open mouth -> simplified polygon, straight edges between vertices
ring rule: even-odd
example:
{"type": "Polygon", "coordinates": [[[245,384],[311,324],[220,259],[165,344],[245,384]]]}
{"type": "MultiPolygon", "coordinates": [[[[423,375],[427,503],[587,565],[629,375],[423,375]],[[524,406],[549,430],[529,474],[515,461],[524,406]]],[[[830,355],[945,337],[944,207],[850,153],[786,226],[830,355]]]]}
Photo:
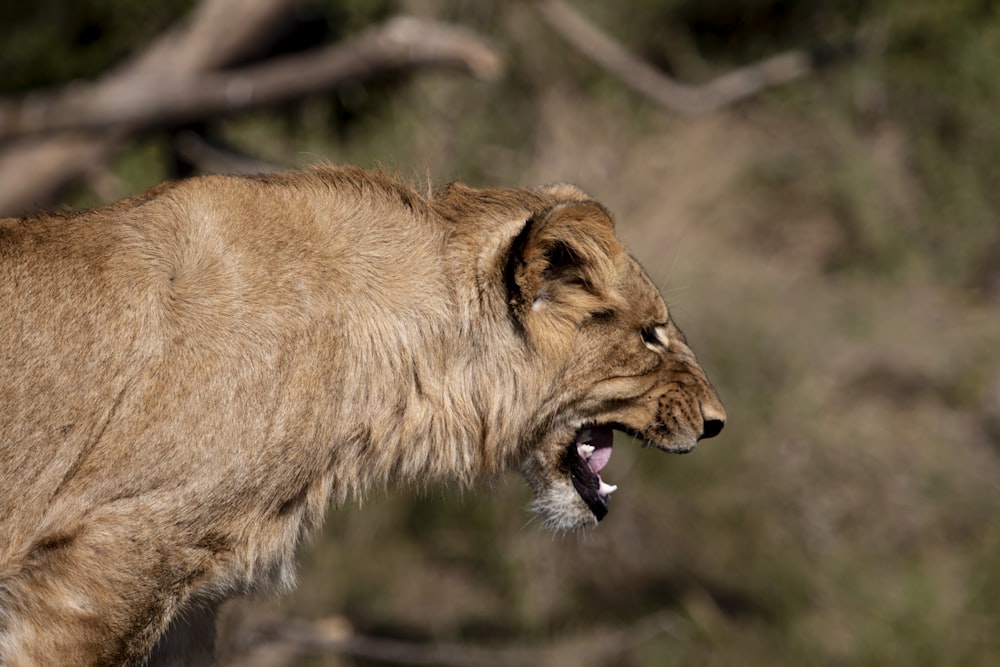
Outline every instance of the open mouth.
{"type": "Polygon", "coordinates": [[[617,488],[601,479],[600,472],[607,464],[611,456],[613,444],[613,430],[608,427],[589,426],[578,431],[574,440],[567,448],[565,456],[574,487],[599,522],[607,513],[609,497],[617,488]]]}

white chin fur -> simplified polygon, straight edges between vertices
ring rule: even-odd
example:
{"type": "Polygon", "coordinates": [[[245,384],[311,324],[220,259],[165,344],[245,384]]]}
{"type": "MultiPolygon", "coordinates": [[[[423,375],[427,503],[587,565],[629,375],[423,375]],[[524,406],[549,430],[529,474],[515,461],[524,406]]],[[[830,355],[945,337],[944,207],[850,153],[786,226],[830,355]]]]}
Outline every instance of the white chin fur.
{"type": "Polygon", "coordinates": [[[536,495],[532,505],[532,509],[549,529],[559,531],[571,531],[596,526],[598,522],[596,517],[576,491],[570,481],[560,481],[549,486],[540,494],[536,495]]]}

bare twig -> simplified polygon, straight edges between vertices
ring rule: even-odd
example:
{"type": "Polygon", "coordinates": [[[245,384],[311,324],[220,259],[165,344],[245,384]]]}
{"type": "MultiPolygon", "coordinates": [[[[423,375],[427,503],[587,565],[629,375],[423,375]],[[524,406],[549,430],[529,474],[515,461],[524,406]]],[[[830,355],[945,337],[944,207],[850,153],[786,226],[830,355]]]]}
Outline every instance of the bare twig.
{"type": "Polygon", "coordinates": [[[255,174],[282,171],[284,166],[268,162],[239,152],[233,148],[208,140],[193,130],[183,130],[171,135],[171,146],[178,158],[204,172],[218,172],[232,174],[255,174]]]}
{"type": "Polygon", "coordinates": [[[498,52],[470,31],[438,23],[410,18],[396,18],[343,44],[232,71],[219,70],[258,46],[276,21],[300,0],[205,0],[188,22],[169,31],[143,54],[92,84],[77,84],[53,91],[30,94],[19,100],[0,102],[0,141],[7,141],[0,151],[0,215],[17,214],[47,202],[58,191],[108,159],[126,138],[138,131],[296,99],[353,79],[399,70],[430,66],[459,68],[483,79],[498,76],[504,63],[498,52]]]}
{"type": "Polygon", "coordinates": [[[732,71],[702,85],[689,85],[678,82],[630,52],[622,45],[595,26],[562,0],[536,0],[535,5],[546,23],[578,51],[630,87],[671,111],[686,116],[697,116],[716,111],[758,94],[769,88],[799,79],[812,72],[813,68],[809,54],[803,51],[787,52],[732,71]]]}
{"type": "Polygon", "coordinates": [[[245,630],[247,642],[231,664],[250,666],[260,664],[256,656],[266,656],[269,665],[309,655],[336,654],[406,666],[475,667],[519,667],[523,665],[550,664],[557,655],[564,664],[604,663],[659,635],[677,633],[678,619],[672,612],[652,615],[624,629],[599,629],[582,636],[565,637],[541,647],[518,646],[480,647],[447,643],[425,643],[379,638],[354,634],[344,619],[322,620],[313,622],[288,620],[257,625],[245,630]]]}
{"type": "Polygon", "coordinates": [[[432,21],[399,16],[350,40],[323,49],[294,55],[231,71],[216,71],[168,79],[148,78],[123,84],[68,87],[45,96],[35,95],[18,101],[0,102],[0,139],[44,132],[125,127],[141,129],[174,124],[257,107],[281,103],[326,90],[348,81],[394,71],[432,66],[461,68],[481,78],[493,78],[502,71],[502,57],[478,36],[467,30],[432,21]]]}
{"type": "MultiPolygon", "coordinates": [[[[165,33],[147,51],[105,77],[106,85],[127,86],[144,79],[159,80],[181,76],[230,63],[260,43],[277,19],[297,4],[300,0],[204,0],[187,21],[165,33]]],[[[110,157],[129,135],[127,128],[114,128],[98,133],[67,133],[53,137],[31,138],[7,143],[0,154],[0,215],[17,214],[48,203],[55,194],[110,157]]]]}
{"type": "MultiPolygon", "coordinates": [[[[202,0],[188,21],[170,30],[133,61],[125,66],[128,72],[144,76],[154,71],[161,76],[177,77],[224,67],[257,50],[269,46],[275,32],[273,27],[299,5],[303,4],[303,0],[202,0]]],[[[117,77],[116,72],[110,72],[109,77],[117,77]]]]}

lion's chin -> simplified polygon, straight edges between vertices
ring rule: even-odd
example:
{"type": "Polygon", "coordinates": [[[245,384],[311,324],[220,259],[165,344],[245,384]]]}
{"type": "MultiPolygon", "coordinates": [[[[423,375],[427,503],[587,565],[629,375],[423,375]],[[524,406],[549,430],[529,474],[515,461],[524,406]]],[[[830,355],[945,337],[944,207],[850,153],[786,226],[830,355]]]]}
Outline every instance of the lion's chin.
{"type": "Polygon", "coordinates": [[[549,485],[540,492],[536,492],[532,508],[534,512],[542,521],[547,528],[556,531],[574,531],[596,526],[599,520],[594,513],[577,492],[569,480],[562,480],[549,485]]]}
{"type": "Polygon", "coordinates": [[[526,475],[532,485],[535,496],[533,508],[548,528],[561,531],[574,530],[594,526],[607,514],[610,495],[618,488],[602,480],[600,473],[610,460],[613,444],[613,431],[610,427],[588,426],[577,430],[572,439],[563,449],[558,465],[541,475],[526,475]]]}

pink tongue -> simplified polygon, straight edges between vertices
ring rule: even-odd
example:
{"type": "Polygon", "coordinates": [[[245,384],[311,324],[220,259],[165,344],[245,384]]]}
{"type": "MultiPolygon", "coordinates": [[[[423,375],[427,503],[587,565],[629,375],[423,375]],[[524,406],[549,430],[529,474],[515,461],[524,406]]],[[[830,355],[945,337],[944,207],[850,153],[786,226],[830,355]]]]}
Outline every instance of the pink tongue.
{"type": "Polygon", "coordinates": [[[595,473],[599,473],[606,465],[610,459],[612,451],[612,447],[610,445],[596,450],[591,457],[587,462],[591,470],[595,473]]]}
{"type": "Polygon", "coordinates": [[[612,453],[613,437],[613,430],[609,428],[592,428],[590,431],[590,439],[589,444],[595,448],[595,450],[587,462],[590,468],[595,474],[605,467],[610,459],[612,453]]]}

